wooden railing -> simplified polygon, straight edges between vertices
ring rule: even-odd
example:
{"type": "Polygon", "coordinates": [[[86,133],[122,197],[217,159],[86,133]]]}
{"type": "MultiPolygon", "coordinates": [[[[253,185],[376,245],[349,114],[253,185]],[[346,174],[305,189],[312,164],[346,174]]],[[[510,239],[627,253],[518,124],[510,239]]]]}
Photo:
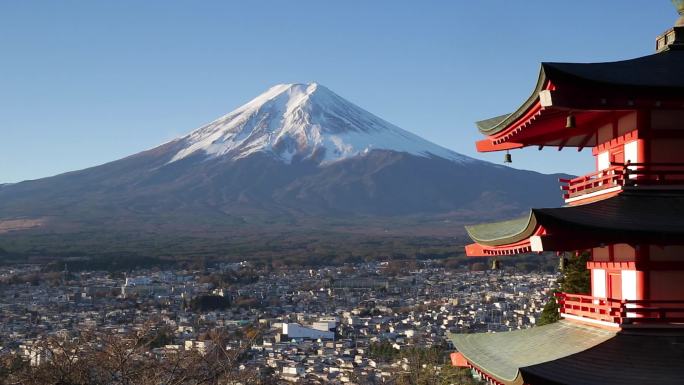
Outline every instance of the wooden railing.
{"type": "Polygon", "coordinates": [[[555,294],[561,313],[577,316],[585,318],[619,324],[620,316],[621,302],[615,300],[604,298],[600,298],[587,295],[560,293],[555,294]]]}
{"type": "Polygon", "coordinates": [[[561,185],[561,190],[564,191],[564,199],[568,199],[598,191],[604,190],[610,188],[623,185],[624,177],[624,167],[620,166],[612,166],[606,169],[572,179],[568,179],[558,178],[561,185]]]}
{"type": "Polygon", "coordinates": [[[559,305],[560,312],[564,314],[621,325],[681,324],[684,328],[684,300],[621,300],[606,298],[602,298],[585,295],[562,293],[555,293],[556,298],[559,305]]]}
{"type": "Polygon", "coordinates": [[[623,324],[682,324],[684,327],[684,300],[623,300],[623,305],[620,311],[620,317],[623,324]]]}
{"type": "Polygon", "coordinates": [[[563,196],[565,200],[600,191],[620,186],[654,186],[656,185],[671,186],[675,185],[680,186],[684,186],[684,163],[628,163],[623,164],[621,163],[611,163],[611,166],[603,170],[572,179],[559,178],[560,188],[564,193],[563,196]]]}
{"type": "Polygon", "coordinates": [[[624,170],[625,185],[684,185],[684,163],[627,163],[622,166],[624,170]]]}

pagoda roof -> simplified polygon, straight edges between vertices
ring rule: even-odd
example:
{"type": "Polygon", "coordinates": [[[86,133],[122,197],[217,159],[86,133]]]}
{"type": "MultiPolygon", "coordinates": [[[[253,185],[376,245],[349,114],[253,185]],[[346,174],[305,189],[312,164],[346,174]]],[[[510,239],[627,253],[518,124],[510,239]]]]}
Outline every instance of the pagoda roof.
{"type": "Polygon", "coordinates": [[[506,383],[520,383],[520,368],[529,367],[542,363],[555,360],[587,350],[612,338],[616,335],[616,331],[597,328],[567,321],[560,321],[552,324],[521,330],[499,333],[451,334],[450,338],[458,351],[474,366],[500,381],[506,383]]]}
{"type": "Polygon", "coordinates": [[[477,150],[481,152],[508,150],[531,146],[551,146],[560,148],[573,147],[580,149],[599,145],[598,130],[608,124],[613,124],[621,118],[639,110],[647,109],[684,110],[684,50],[673,49],[647,56],[628,60],[598,63],[543,63],[533,92],[515,112],[481,121],[476,123],[480,131],[486,138],[476,142],[477,150]]]}
{"type": "Polygon", "coordinates": [[[628,243],[644,241],[655,242],[662,241],[670,243],[684,241],[684,191],[660,191],[656,190],[636,191],[625,190],[620,194],[613,197],[585,204],[555,208],[532,209],[528,215],[517,219],[498,222],[466,226],[469,236],[478,244],[490,249],[503,248],[524,243],[531,247],[531,238],[538,237],[542,240],[563,239],[573,244],[567,250],[565,244],[547,242],[545,250],[524,249],[520,251],[564,251],[597,246],[602,243],[628,243]]]}
{"type": "Polygon", "coordinates": [[[529,214],[519,218],[503,221],[466,226],[466,230],[471,238],[475,241],[481,244],[491,246],[497,246],[519,242],[532,236],[537,226],[535,211],[533,208],[529,214]]]}
{"type": "Polygon", "coordinates": [[[649,384],[670,385],[681,384],[684,377],[684,343],[684,335],[681,331],[671,330],[631,330],[620,332],[614,337],[586,351],[559,359],[520,369],[521,374],[527,383],[534,385],[539,384],[558,385],[573,384],[596,385],[632,385],[649,384]]]}
{"type": "Polygon", "coordinates": [[[519,331],[498,333],[458,334],[449,335],[455,346],[471,364],[506,384],[542,384],[559,385],[564,384],[607,385],[618,384],[625,385],[654,383],[661,384],[680,384],[684,374],[684,368],[681,364],[684,359],[684,335],[681,330],[637,330],[611,331],[564,320],[552,324],[519,331]]]}
{"type": "Polygon", "coordinates": [[[543,68],[548,79],[566,79],[592,83],[634,88],[638,87],[668,89],[684,89],[684,75],[681,71],[684,65],[684,51],[673,50],[654,54],[638,58],[620,61],[597,63],[544,63],[543,68]]]}
{"type": "Polygon", "coordinates": [[[635,97],[645,91],[663,93],[680,92],[684,90],[684,50],[669,50],[663,52],[638,58],[620,61],[596,63],[570,63],[548,62],[542,63],[536,86],[530,97],[514,112],[477,122],[476,125],[483,134],[492,136],[500,132],[525,115],[539,100],[539,92],[549,88],[549,85],[572,84],[572,89],[591,87],[619,89],[621,93],[631,90],[628,95],[635,97]]]}

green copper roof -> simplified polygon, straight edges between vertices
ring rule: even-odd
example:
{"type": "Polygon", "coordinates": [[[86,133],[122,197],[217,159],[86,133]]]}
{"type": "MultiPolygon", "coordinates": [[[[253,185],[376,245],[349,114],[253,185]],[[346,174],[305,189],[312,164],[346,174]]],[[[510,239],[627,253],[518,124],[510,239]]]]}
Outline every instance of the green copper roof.
{"type": "Polygon", "coordinates": [[[511,123],[523,115],[529,108],[533,106],[538,99],[538,94],[543,88],[546,82],[546,77],[543,64],[542,66],[537,83],[530,97],[513,113],[502,115],[484,120],[476,122],[476,124],[481,133],[487,135],[493,135],[503,130],[511,123]]]}
{"type": "Polygon", "coordinates": [[[466,230],[471,238],[477,243],[490,246],[496,246],[514,243],[521,241],[533,235],[537,223],[532,211],[528,215],[515,219],[498,222],[481,224],[466,226],[466,230]]]}
{"type": "Polygon", "coordinates": [[[479,130],[483,132],[489,131],[500,124],[508,118],[511,114],[510,113],[488,119],[476,122],[476,124],[479,130]]]}
{"type": "Polygon", "coordinates": [[[561,321],[556,323],[517,331],[497,333],[451,334],[450,338],[459,352],[473,364],[497,378],[509,382],[515,381],[519,375],[519,368],[526,367],[562,358],[586,350],[602,343],[614,337],[616,332],[578,324],[566,321],[561,321]]]}
{"type": "Polygon", "coordinates": [[[675,240],[681,240],[684,234],[684,190],[644,190],[627,190],[616,196],[582,205],[554,208],[532,209],[527,216],[505,221],[466,226],[466,230],[473,241],[486,246],[497,246],[513,244],[531,237],[539,226],[543,226],[553,234],[562,234],[567,231],[580,232],[587,234],[600,234],[613,242],[626,242],[638,239],[647,239],[671,242],[675,240]]]}

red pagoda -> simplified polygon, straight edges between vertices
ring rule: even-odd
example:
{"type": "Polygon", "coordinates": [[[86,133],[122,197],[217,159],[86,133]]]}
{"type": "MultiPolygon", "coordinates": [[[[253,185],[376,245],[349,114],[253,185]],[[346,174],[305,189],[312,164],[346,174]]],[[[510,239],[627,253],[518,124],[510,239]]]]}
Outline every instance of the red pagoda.
{"type": "MultiPolygon", "coordinates": [[[[576,178],[559,180],[566,205],[560,208],[533,209],[524,217],[508,221],[468,226],[466,230],[474,242],[466,247],[466,255],[474,257],[495,257],[533,252],[589,252],[591,257],[587,265],[591,278],[591,292],[582,295],[561,293],[557,295],[562,320],[553,324],[504,333],[452,334],[451,338],[458,352],[451,355],[454,365],[468,367],[492,384],[660,384],[684,384],[684,19],[683,15],[674,27],[656,38],[656,54],[625,61],[586,64],[564,63],[543,63],[534,92],[516,112],[476,123],[486,138],[476,143],[479,152],[508,151],[529,146],[582,149],[591,148],[596,166],[595,172],[576,178]]],[[[673,0],[680,14],[684,15],[684,0],[673,0]]]]}

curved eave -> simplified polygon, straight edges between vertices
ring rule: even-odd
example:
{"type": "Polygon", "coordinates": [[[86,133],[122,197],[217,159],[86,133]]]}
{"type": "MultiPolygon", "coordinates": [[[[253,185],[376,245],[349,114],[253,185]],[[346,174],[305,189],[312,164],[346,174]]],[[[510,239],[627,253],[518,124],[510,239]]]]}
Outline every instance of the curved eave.
{"type": "Polygon", "coordinates": [[[531,239],[527,239],[513,244],[501,246],[487,246],[476,243],[470,244],[465,246],[466,257],[491,257],[522,254],[533,252],[531,239]]]}
{"type": "Polygon", "coordinates": [[[497,333],[450,334],[449,337],[457,349],[469,363],[504,384],[522,383],[520,369],[564,358],[585,351],[603,343],[615,337],[616,332],[594,328],[566,321],[560,321],[552,324],[522,330],[497,333]]]}
{"type": "Polygon", "coordinates": [[[544,130],[561,131],[565,125],[554,123],[550,129],[546,122],[549,116],[571,110],[577,114],[583,111],[627,111],[639,108],[651,108],[655,105],[665,108],[681,109],[684,101],[684,51],[667,51],[661,53],[623,61],[599,63],[542,63],[536,85],[533,92],[523,104],[513,113],[477,122],[477,127],[487,138],[476,143],[479,152],[497,151],[519,148],[531,145],[569,147],[583,147],[588,144],[581,139],[577,146],[568,145],[563,141],[556,143],[552,141],[526,140],[531,128],[537,135],[541,124],[544,130]]]}
{"type": "MultiPolygon", "coordinates": [[[[566,129],[566,121],[568,114],[568,107],[551,106],[543,107],[538,102],[530,111],[505,130],[495,135],[476,142],[476,147],[479,152],[488,152],[514,149],[529,146],[552,146],[561,149],[565,147],[575,147],[579,149],[595,146],[597,141],[596,133],[598,128],[606,124],[616,117],[628,113],[628,110],[615,113],[608,111],[577,111],[573,112],[576,122],[576,128],[566,129]]],[[[559,96],[548,92],[545,97],[550,101],[552,97],[559,96]]]]}
{"type": "Polygon", "coordinates": [[[518,254],[528,252],[581,250],[605,244],[625,243],[632,244],[643,244],[647,243],[675,245],[684,244],[684,191],[626,191],[616,196],[582,205],[543,209],[533,209],[529,216],[512,220],[466,227],[467,232],[476,243],[466,246],[466,255],[471,256],[490,256],[518,254]]]}
{"type": "Polygon", "coordinates": [[[545,234],[545,229],[539,225],[532,210],[528,215],[520,218],[505,221],[466,226],[466,230],[469,236],[476,242],[465,247],[466,255],[474,257],[485,256],[512,255],[532,252],[531,238],[545,234]]]}
{"type": "Polygon", "coordinates": [[[536,85],[532,93],[529,97],[517,110],[512,113],[476,122],[476,124],[481,133],[488,136],[492,136],[504,130],[523,116],[539,101],[539,92],[547,88],[548,88],[547,79],[544,68],[544,65],[542,64],[536,85]]]}
{"type": "Polygon", "coordinates": [[[498,246],[517,243],[525,240],[533,235],[537,229],[537,221],[532,210],[527,216],[510,220],[466,226],[465,228],[471,239],[479,244],[487,246],[498,246]]]}

